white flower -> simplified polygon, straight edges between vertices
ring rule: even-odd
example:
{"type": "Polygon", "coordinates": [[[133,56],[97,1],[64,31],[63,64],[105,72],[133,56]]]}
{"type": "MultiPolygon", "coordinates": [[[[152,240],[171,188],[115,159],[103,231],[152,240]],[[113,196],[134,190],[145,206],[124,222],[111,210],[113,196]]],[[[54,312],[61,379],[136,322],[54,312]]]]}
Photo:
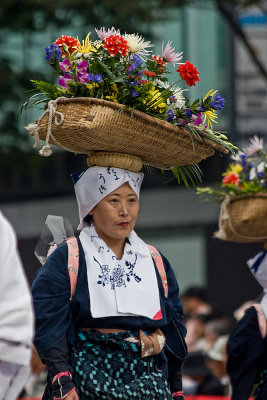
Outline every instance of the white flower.
{"type": "Polygon", "coordinates": [[[247,156],[250,156],[254,154],[258,151],[263,149],[263,139],[259,139],[259,137],[258,136],[254,136],[254,137],[250,139],[250,143],[252,143],[247,147],[246,152],[247,156]]]}
{"type": "Polygon", "coordinates": [[[266,166],[265,162],[262,161],[257,167],[257,171],[260,172],[264,172],[265,170],[265,164],[266,166]]]}
{"type": "Polygon", "coordinates": [[[249,176],[250,180],[252,180],[256,178],[257,176],[257,170],[254,166],[250,171],[249,176]]]}
{"type": "Polygon", "coordinates": [[[96,32],[98,36],[101,40],[103,40],[111,35],[120,35],[120,30],[116,30],[114,26],[106,31],[105,27],[101,27],[100,29],[95,29],[96,32]]]}
{"type": "Polygon", "coordinates": [[[175,102],[171,102],[168,98],[167,103],[168,105],[172,104],[173,108],[183,108],[185,105],[185,99],[182,93],[184,90],[179,87],[174,90],[173,95],[174,96],[176,101],[175,102]]]}
{"type": "Polygon", "coordinates": [[[145,56],[149,54],[151,52],[146,48],[154,46],[150,41],[145,41],[143,37],[138,34],[124,34],[123,37],[127,42],[129,47],[130,52],[133,53],[145,56]]]}
{"type": "Polygon", "coordinates": [[[153,82],[154,85],[159,87],[162,88],[167,89],[171,89],[170,84],[168,82],[162,81],[159,79],[155,79],[153,82]]]}

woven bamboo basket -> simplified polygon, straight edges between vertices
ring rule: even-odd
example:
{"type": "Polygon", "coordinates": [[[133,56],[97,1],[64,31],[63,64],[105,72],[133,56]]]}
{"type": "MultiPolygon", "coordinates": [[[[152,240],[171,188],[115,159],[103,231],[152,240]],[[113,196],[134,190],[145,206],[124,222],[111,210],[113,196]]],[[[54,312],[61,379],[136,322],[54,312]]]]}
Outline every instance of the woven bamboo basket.
{"type": "MultiPolygon", "coordinates": [[[[196,163],[214,154],[215,149],[227,155],[228,150],[224,147],[205,138],[201,139],[191,137],[190,133],[185,129],[177,127],[169,123],[150,116],[139,111],[133,111],[120,104],[93,98],[66,98],[62,97],[54,101],[53,115],[47,111],[34,123],[38,125],[38,132],[40,139],[67,150],[77,153],[82,153],[92,155],[92,152],[107,152],[127,155],[139,158],[143,164],[151,165],[163,169],[169,169],[173,166],[179,166],[196,163]],[[49,121],[51,122],[51,133],[47,136],[49,121]]],[[[30,134],[35,135],[27,128],[30,134]]]]}
{"type": "Polygon", "coordinates": [[[221,206],[219,221],[219,230],[214,233],[214,237],[222,240],[243,243],[263,242],[267,240],[267,193],[260,193],[253,195],[229,196],[226,197],[221,206]]]}

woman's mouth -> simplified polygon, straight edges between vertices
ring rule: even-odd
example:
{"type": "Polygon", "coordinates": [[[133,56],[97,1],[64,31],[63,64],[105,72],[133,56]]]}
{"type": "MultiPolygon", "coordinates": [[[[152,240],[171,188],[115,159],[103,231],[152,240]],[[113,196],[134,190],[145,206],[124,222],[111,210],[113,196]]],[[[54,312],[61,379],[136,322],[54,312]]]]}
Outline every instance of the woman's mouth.
{"type": "Polygon", "coordinates": [[[128,227],[129,226],[129,222],[123,222],[119,224],[121,227],[128,227]]]}

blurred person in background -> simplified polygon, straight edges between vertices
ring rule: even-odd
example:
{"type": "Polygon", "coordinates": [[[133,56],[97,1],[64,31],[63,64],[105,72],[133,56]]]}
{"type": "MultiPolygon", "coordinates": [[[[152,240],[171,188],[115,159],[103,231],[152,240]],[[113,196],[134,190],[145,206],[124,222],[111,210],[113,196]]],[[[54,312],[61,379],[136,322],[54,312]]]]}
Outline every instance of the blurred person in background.
{"type": "Polygon", "coordinates": [[[30,374],[31,347],[33,336],[33,313],[31,297],[29,289],[17,248],[17,241],[15,233],[11,225],[0,210],[0,241],[1,245],[0,260],[0,272],[1,276],[0,283],[1,302],[0,313],[0,400],[15,400],[21,391],[30,374]]]}
{"type": "Polygon", "coordinates": [[[212,311],[212,307],[209,303],[208,300],[207,291],[205,288],[201,287],[190,287],[180,296],[183,304],[184,313],[186,317],[191,317],[195,315],[207,315],[211,313],[212,311]]]}
{"type": "Polygon", "coordinates": [[[188,355],[184,362],[182,369],[182,374],[183,390],[185,395],[206,395],[223,396],[225,390],[224,386],[216,376],[212,372],[208,367],[205,360],[205,353],[200,351],[196,351],[188,354],[188,355]]]}
{"type": "Polygon", "coordinates": [[[211,348],[207,352],[206,362],[211,371],[212,371],[213,375],[217,377],[225,388],[224,393],[225,396],[230,396],[231,392],[230,380],[226,370],[227,356],[226,347],[229,336],[227,335],[219,336],[211,348]]]}

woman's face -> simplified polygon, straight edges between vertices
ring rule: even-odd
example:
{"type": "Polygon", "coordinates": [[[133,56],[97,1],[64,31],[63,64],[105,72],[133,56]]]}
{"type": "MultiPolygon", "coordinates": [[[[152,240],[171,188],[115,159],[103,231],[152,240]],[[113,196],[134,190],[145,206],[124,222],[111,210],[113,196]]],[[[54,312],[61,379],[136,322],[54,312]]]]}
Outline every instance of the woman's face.
{"type": "Polygon", "coordinates": [[[100,201],[89,213],[93,218],[94,227],[99,236],[108,244],[115,241],[124,241],[129,236],[130,232],[134,229],[139,211],[139,199],[128,183],[125,183],[117,189],[112,192],[100,201]]]}

